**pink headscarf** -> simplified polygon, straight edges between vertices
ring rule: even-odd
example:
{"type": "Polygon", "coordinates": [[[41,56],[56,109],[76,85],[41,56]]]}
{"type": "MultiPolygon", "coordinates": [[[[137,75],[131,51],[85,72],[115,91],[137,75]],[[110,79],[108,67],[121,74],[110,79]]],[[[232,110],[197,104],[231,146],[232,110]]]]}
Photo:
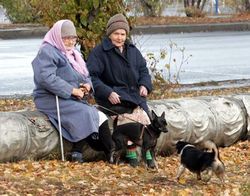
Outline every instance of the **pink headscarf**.
{"type": "Polygon", "coordinates": [[[72,65],[74,69],[80,73],[85,76],[88,76],[89,73],[87,69],[86,64],[82,57],[80,52],[79,52],[75,49],[73,49],[69,51],[66,50],[63,42],[61,36],[61,32],[62,24],[66,21],[70,21],[68,20],[58,20],[53,26],[46,34],[43,40],[42,45],[45,43],[48,43],[52,45],[58,49],[67,57],[69,61],[72,65]]]}

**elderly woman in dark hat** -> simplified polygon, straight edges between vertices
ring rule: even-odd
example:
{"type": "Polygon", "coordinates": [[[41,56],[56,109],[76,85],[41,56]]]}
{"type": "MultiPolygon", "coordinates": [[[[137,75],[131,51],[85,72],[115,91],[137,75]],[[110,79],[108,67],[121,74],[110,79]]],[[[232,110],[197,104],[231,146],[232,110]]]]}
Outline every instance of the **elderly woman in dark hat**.
{"type": "MultiPolygon", "coordinates": [[[[102,106],[118,113],[131,113],[135,108],[139,106],[148,113],[148,107],[146,103],[146,98],[148,94],[152,89],[151,77],[147,68],[146,62],[141,53],[128,39],[129,31],[130,30],[128,22],[123,14],[117,14],[109,19],[106,29],[106,35],[101,44],[95,47],[91,52],[87,60],[87,64],[95,91],[95,98],[98,104],[102,106]]],[[[131,165],[135,167],[138,163],[134,146],[132,145],[128,150],[127,156],[131,165]]],[[[112,112],[105,111],[112,116],[112,112]]],[[[105,109],[103,109],[104,113],[105,109]]]]}
{"type": "Polygon", "coordinates": [[[34,100],[37,109],[47,115],[52,123],[58,128],[58,123],[56,101],[56,95],[59,99],[61,117],[62,133],[64,138],[73,143],[70,158],[71,161],[83,162],[82,150],[85,140],[92,144],[99,144],[93,139],[99,138],[100,145],[100,149],[105,152],[109,161],[111,161],[112,155],[113,143],[106,115],[102,112],[98,111],[95,107],[89,105],[83,98],[85,95],[93,92],[92,83],[85,63],[80,53],[75,48],[77,37],[75,26],[71,20],[60,20],[54,24],[52,28],[46,33],[39,51],[32,63],[34,74],[34,78],[35,88],[33,92],[34,100]]]}

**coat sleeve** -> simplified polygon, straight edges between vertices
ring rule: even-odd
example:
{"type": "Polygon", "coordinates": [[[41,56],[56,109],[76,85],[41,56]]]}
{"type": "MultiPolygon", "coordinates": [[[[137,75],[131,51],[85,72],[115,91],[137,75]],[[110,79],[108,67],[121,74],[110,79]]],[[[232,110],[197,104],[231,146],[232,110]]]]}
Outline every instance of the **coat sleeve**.
{"type": "Polygon", "coordinates": [[[95,91],[95,96],[99,98],[100,99],[107,100],[109,96],[113,91],[113,89],[104,83],[103,82],[100,78],[102,74],[104,69],[104,65],[102,64],[100,60],[95,53],[95,51],[92,51],[89,56],[87,61],[87,65],[91,78],[95,91]]]}
{"type": "Polygon", "coordinates": [[[32,63],[34,71],[34,75],[35,83],[43,88],[60,97],[65,98],[70,98],[73,88],[73,86],[63,79],[56,74],[57,69],[57,65],[59,62],[59,58],[54,57],[58,55],[55,52],[48,47],[44,46],[45,47],[41,48],[37,56],[32,63]]]}
{"type": "Polygon", "coordinates": [[[151,77],[149,73],[149,71],[147,67],[146,61],[143,57],[139,50],[137,50],[138,55],[136,55],[140,58],[138,58],[139,68],[139,79],[138,83],[140,87],[142,85],[146,87],[149,92],[153,91],[152,90],[152,84],[151,77]]]}

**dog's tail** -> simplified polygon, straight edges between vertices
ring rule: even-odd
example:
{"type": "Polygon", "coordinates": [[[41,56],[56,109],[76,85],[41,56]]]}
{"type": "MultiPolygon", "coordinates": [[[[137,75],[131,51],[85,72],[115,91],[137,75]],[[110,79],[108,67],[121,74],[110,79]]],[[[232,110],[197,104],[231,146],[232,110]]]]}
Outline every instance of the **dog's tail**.
{"type": "Polygon", "coordinates": [[[216,144],[210,140],[208,140],[204,142],[203,145],[204,148],[214,152],[215,154],[215,159],[220,160],[219,152],[218,148],[216,144]]]}
{"type": "Polygon", "coordinates": [[[215,161],[213,162],[212,167],[213,171],[220,180],[224,183],[224,177],[225,167],[223,162],[221,161],[219,153],[219,150],[216,144],[210,140],[203,142],[203,147],[209,150],[212,150],[215,154],[215,158],[214,156],[215,161]]]}

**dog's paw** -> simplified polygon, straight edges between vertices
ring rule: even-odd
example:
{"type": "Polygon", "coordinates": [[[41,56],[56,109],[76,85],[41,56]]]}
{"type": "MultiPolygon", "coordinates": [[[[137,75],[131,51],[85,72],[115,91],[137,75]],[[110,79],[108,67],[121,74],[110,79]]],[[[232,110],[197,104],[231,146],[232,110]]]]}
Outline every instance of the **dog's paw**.
{"type": "Polygon", "coordinates": [[[148,168],[153,169],[157,168],[156,167],[156,165],[154,161],[155,160],[146,160],[147,164],[146,162],[148,168]]]}
{"type": "Polygon", "coordinates": [[[113,151],[112,157],[113,159],[113,164],[118,165],[119,165],[121,156],[122,154],[122,150],[117,150],[113,151]]]}
{"type": "Polygon", "coordinates": [[[128,161],[129,165],[135,168],[135,167],[139,166],[139,161],[136,159],[128,159],[128,161]]]}
{"type": "Polygon", "coordinates": [[[106,155],[107,157],[107,159],[110,164],[114,164],[115,162],[115,151],[112,151],[106,155]]]}

